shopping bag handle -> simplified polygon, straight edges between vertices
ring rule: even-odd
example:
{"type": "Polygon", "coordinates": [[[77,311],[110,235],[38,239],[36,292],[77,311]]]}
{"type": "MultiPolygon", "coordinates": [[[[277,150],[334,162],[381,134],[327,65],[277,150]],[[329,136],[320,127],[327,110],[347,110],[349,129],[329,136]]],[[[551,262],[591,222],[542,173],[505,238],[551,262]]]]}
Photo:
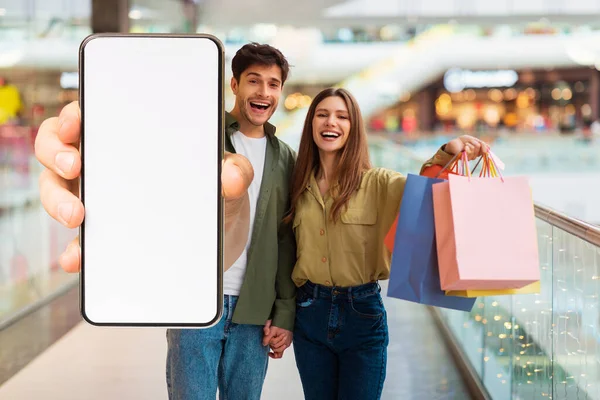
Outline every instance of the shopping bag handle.
{"type": "MultiPolygon", "coordinates": [[[[486,152],[481,156],[480,157],[475,165],[472,170],[472,172],[474,172],[479,164],[486,156],[491,150],[490,151],[490,146],[486,143],[482,141],[481,140],[481,144],[484,146],[486,146],[486,152]]],[[[487,173],[487,168],[485,168],[489,166],[487,163],[484,163],[483,167],[482,165],[482,170],[480,173],[480,177],[482,177],[483,172],[484,174],[484,169],[487,173]]]]}
{"type": "Polygon", "coordinates": [[[450,161],[444,166],[442,168],[435,177],[436,178],[440,178],[438,177],[442,174],[441,173],[448,169],[451,171],[453,170],[454,166],[454,164],[451,169],[449,169],[450,165],[454,163],[456,160],[458,156],[458,154],[456,155],[454,155],[450,161]]]}
{"type": "Polygon", "coordinates": [[[484,160],[481,171],[480,172],[479,177],[500,177],[502,182],[505,182],[496,161],[497,157],[493,154],[488,145],[487,151],[480,157],[475,166],[472,170],[474,172],[477,167],[482,160],[484,160]]]}
{"type": "Polygon", "coordinates": [[[499,168],[497,162],[501,162],[491,150],[490,146],[484,142],[480,142],[487,147],[486,151],[478,160],[474,168],[470,169],[468,159],[466,154],[466,150],[463,150],[457,154],[440,170],[436,176],[437,179],[441,174],[443,172],[448,169],[452,172],[454,172],[459,175],[466,176],[470,179],[475,170],[482,160],[484,160],[479,177],[500,177],[501,181],[505,182],[499,168]]]}
{"type": "Polygon", "coordinates": [[[466,151],[462,149],[462,151],[453,156],[453,157],[438,173],[434,178],[438,178],[446,169],[457,174],[457,175],[461,175],[471,177],[471,171],[468,164],[468,160],[466,155],[466,151]],[[466,170],[466,175],[464,174],[466,170]]]}

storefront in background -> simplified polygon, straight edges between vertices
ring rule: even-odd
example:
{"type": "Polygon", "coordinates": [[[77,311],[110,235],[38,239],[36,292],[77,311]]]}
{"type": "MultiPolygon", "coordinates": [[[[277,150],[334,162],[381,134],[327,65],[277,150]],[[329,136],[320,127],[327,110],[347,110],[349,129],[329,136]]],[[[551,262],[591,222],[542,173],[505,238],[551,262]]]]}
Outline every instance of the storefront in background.
{"type": "Polygon", "coordinates": [[[0,324],[13,314],[36,301],[51,294],[73,278],[61,272],[57,262],[60,253],[77,232],[63,227],[47,215],[40,204],[38,181],[42,168],[34,154],[34,142],[40,125],[44,119],[57,115],[64,106],[78,97],[78,78],[76,72],[37,70],[11,69],[0,71],[0,238],[0,308],[0,324]]]}
{"type": "Polygon", "coordinates": [[[407,136],[415,134],[421,130],[423,114],[423,110],[427,110],[429,108],[426,103],[433,100],[426,98],[427,94],[426,92],[414,94],[406,93],[400,98],[398,103],[391,106],[376,113],[369,119],[367,128],[371,132],[385,132],[389,133],[402,132],[407,136]]]}
{"type": "MultiPolygon", "coordinates": [[[[49,117],[58,115],[63,106],[78,98],[77,73],[67,73],[59,71],[8,70],[4,71],[0,70],[0,188],[4,194],[0,196],[0,200],[7,197],[16,190],[37,185],[37,176],[32,175],[31,166],[35,164],[34,149],[34,143],[39,127],[43,120],[49,117]]],[[[5,207],[4,202],[0,201],[0,211],[5,207]]]]}
{"type": "Polygon", "coordinates": [[[24,126],[37,126],[46,118],[57,115],[64,106],[70,102],[78,99],[78,72],[50,70],[10,69],[12,70],[0,70],[0,125],[8,123],[24,126]],[[2,99],[3,91],[7,87],[12,89],[8,92],[11,96],[8,103],[2,99]],[[15,107],[14,96],[19,96],[19,106],[15,107]]]}
{"type": "Polygon", "coordinates": [[[591,123],[598,119],[600,87],[599,73],[596,69],[584,68],[573,69],[476,71],[460,69],[450,69],[444,75],[410,98],[401,99],[398,104],[380,112],[371,119],[370,123],[372,131],[401,132],[405,134],[431,132],[452,134],[456,131],[482,134],[503,131],[518,133],[570,133],[589,130],[591,123]]]}

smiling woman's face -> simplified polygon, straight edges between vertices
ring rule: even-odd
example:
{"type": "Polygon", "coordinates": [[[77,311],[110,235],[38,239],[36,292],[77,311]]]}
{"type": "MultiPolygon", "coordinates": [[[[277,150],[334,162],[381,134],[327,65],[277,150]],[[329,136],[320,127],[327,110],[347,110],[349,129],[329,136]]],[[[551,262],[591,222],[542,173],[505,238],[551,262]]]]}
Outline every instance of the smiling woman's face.
{"type": "Polygon", "coordinates": [[[349,135],[351,123],[347,106],[344,100],[338,96],[331,96],[324,99],[317,105],[312,123],[313,133],[313,139],[320,151],[327,153],[335,153],[344,148],[349,135]]]}

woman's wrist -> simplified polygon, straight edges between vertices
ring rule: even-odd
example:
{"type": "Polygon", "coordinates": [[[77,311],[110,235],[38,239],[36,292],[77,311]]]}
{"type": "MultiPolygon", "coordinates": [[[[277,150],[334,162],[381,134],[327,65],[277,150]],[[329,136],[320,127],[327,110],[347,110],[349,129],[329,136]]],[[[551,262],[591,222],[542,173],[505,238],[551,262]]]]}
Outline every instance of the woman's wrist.
{"type": "Polygon", "coordinates": [[[447,145],[449,143],[447,143],[443,145],[442,144],[441,150],[447,153],[447,154],[454,155],[455,155],[455,154],[447,150],[447,145]]]}

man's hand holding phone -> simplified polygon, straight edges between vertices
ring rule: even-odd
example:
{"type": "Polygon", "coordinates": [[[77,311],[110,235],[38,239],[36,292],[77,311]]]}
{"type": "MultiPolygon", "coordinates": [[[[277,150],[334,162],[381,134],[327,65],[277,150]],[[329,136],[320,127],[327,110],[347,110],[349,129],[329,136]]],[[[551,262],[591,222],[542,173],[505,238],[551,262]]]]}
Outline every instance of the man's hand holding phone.
{"type": "MultiPolygon", "coordinates": [[[[79,178],[81,170],[81,156],[79,150],[81,119],[78,101],[65,106],[58,117],[47,119],[41,126],[35,142],[35,152],[38,159],[46,168],[41,174],[39,182],[42,204],[50,216],[69,228],[77,228],[82,224],[85,212],[84,207],[79,197],[79,178]]],[[[224,269],[228,269],[240,255],[246,242],[237,238],[248,236],[249,208],[247,190],[253,178],[253,168],[244,156],[225,152],[221,176],[222,182],[222,192],[225,201],[224,236],[224,269]]],[[[67,272],[79,272],[81,265],[81,250],[77,237],[60,256],[61,267],[67,272]]],[[[106,162],[110,162],[109,156],[106,162]]]]}

